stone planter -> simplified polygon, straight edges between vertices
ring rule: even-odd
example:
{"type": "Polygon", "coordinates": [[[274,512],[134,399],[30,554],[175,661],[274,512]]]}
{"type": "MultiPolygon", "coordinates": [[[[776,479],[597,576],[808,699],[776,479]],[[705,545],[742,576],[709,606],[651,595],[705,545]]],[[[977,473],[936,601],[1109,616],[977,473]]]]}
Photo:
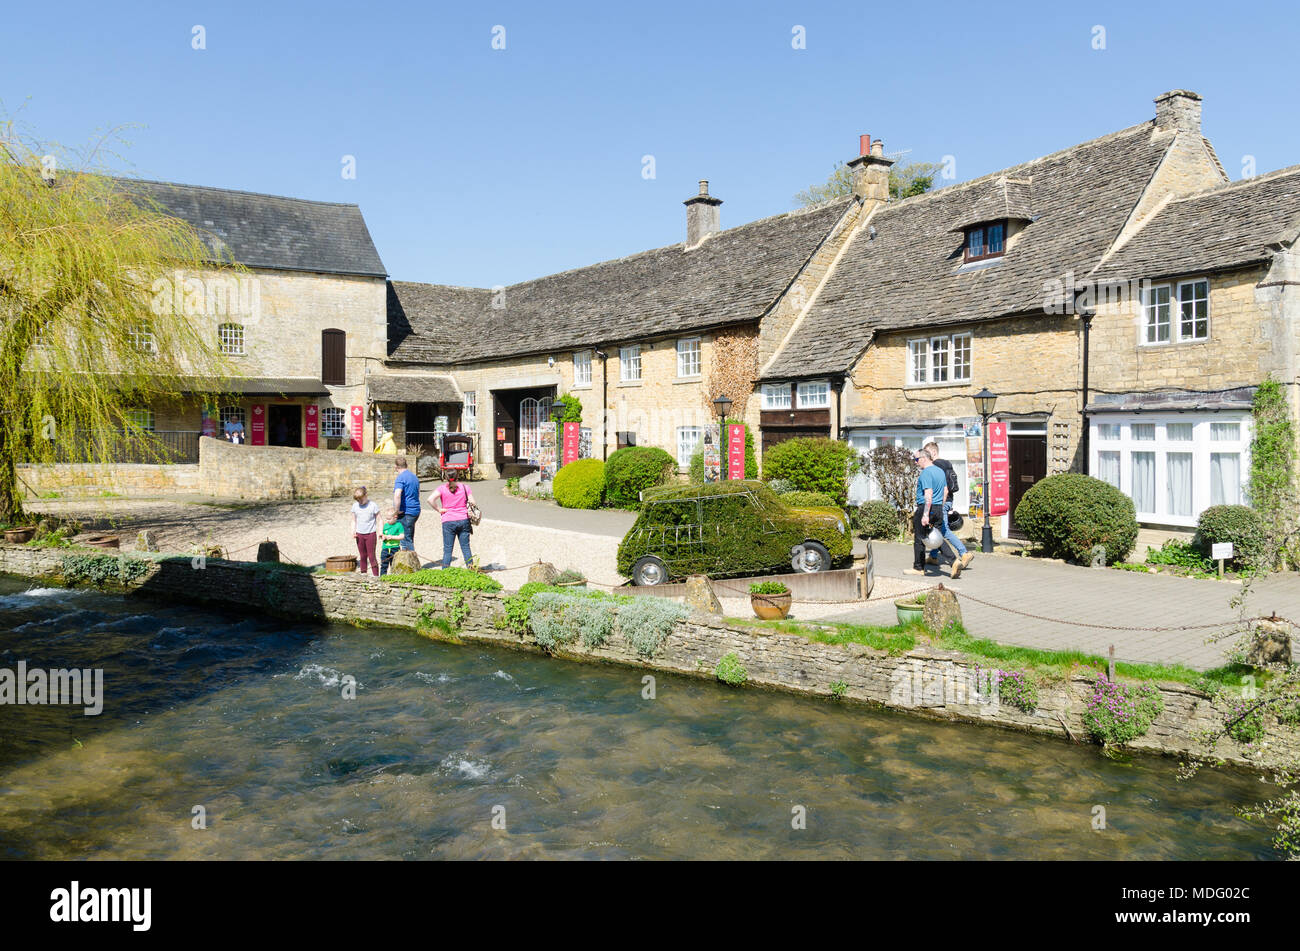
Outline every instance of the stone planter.
{"type": "Polygon", "coordinates": [[[36,526],[23,526],[21,527],[11,528],[4,531],[4,537],[6,542],[18,544],[23,544],[29,541],[34,537],[36,530],[36,526]]]}
{"type": "Polygon", "coordinates": [[[895,600],[896,614],[899,624],[922,623],[925,606],[923,602],[917,601],[913,598],[909,597],[895,600]]]}
{"type": "Polygon", "coordinates": [[[751,607],[758,618],[766,620],[775,620],[787,618],[792,602],[792,596],[790,592],[780,594],[751,594],[751,607]]]}
{"type": "Polygon", "coordinates": [[[84,539],[81,543],[91,547],[103,549],[120,549],[120,540],[118,536],[110,535],[95,535],[84,539]]]}
{"type": "Polygon", "coordinates": [[[358,557],[355,555],[346,555],[342,556],[330,556],[326,558],[325,567],[327,571],[342,573],[355,571],[358,563],[358,557]]]}

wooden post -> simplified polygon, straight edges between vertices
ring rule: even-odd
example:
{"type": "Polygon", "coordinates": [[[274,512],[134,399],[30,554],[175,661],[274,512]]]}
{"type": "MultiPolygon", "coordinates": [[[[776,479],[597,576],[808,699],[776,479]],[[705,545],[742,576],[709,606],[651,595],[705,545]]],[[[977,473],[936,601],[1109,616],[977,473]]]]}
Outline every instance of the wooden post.
{"type": "Polygon", "coordinates": [[[1224,575],[1224,559],[1220,558],[1218,561],[1218,578],[1223,581],[1224,575]]]}
{"type": "Polygon", "coordinates": [[[1113,683],[1115,680],[1115,649],[1113,644],[1109,645],[1108,670],[1108,679],[1113,683]]]}

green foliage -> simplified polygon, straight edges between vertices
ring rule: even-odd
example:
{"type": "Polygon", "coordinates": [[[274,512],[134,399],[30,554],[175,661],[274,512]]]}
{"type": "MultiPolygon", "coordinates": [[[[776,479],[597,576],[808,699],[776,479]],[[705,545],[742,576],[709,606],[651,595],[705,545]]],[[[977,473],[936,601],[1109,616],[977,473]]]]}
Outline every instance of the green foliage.
{"type": "Polygon", "coordinates": [[[796,491],[794,484],[789,479],[773,479],[768,481],[769,488],[780,496],[790,492],[796,491]]]}
{"type": "Polygon", "coordinates": [[[71,529],[65,526],[61,526],[43,534],[39,533],[30,540],[27,545],[40,548],[49,548],[72,547],[70,538],[73,533],[71,529]]]}
{"type": "Polygon", "coordinates": [[[1294,530],[1297,504],[1296,469],[1296,433],[1290,414],[1285,391],[1281,383],[1269,377],[1260,384],[1254,397],[1252,411],[1254,427],[1250,456],[1249,495],[1254,506],[1262,515],[1271,536],[1266,567],[1271,567],[1277,553],[1285,544],[1287,533],[1294,530]]]}
{"type": "Polygon", "coordinates": [[[559,469],[553,481],[553,493],[556,501],[561,507],[581,509],[595,509],[601,507],[605,489],[605,466],[602,460],[594,459],[581,459],[570,463],[559,469]]]}
{"type": "Polygon", "coordinates": [[[671,578],[700,573],[718,577],[767,571],[790,564],[790,548],[811,540],[825,545],[835,567],[851,563],[852,543],[841,512],[790,509],[763,483],[753,480],[696,485],[673,485],[647,491],[641,514],[618,548],[618,571],[628,577],[636,560],[650,553],[665,560],[671,578]]]}
{"type": "Polygon", "coordinates": [[[1217,505],[1205,509],[1199,517],[1193,543],[1209,564],[1209,570],[1215,566],[1210,557],[1213,543],[1233,543],[1234,555],[1230,562],[1236,568],[1257,566],[1264,559],[1268,548],[1268,536],[1264,521],[1259,512],[1246,506],[1236,505],[1217,505]]]}
{"type": "Polygon", "coordinates": [[[1264,703],[1243,700],[1231,703],[1225,719],[1225,728],[1230,737],[1240,743],[1247,744],[1258,742],[1265,736],[1264,703]]]}
{"type": "Polygon", "coordinates": [[[1008,671],[997,668],[988,671],[976,663],[975,668],[977,677],[982,676],[988,693],[997,693],[1000,702],[1004,702],[1025,713],[1032,714],[1037,708],[1039,701],[1039,693],[1037,684],[1025,671],[1019,670],[1008,671]]]}
{"type": "Polygon", "coordinates": [[[1165,707],[1157,687],[1151,684],[1134,687],[1110,681],[1103,675],[1099,675],[1094,685],[1094,690],[1086,702],[1082,718],[1085,726],[1093,737],[1104,745],[1122,745],[1144,735],[1165,707]]]}
{"type": "Polygon", "coordinates": [[[787,594],[791,591],[784,583],[776,581],[752,582],[749,587],[750,594],[771,595],[787,594]]]}
{"type": "Polygon", "coordinates": [[[558,416],[558,423],[571,422],[582,422],[582,404],[578,397],[572,394],[562,394],[553,401],[552,417],[558,416]]]}
{"type": "Polygon", "coordinates": [[[642,490],[663,484],[668,480],[675,468],[677,462],[669,453],[660,448],[636,446],[620,449],[611,454],[605,462],[605,488],[607,505],[636,509],[640,504],[639,494],[642,490]]]}
{"type": "Polygon", "coordinates": [[[676,623],[688,616],[689,610],[683,605],[669,599],[647,596],[630,598],[618,607],[618,628],[620,633],[643,658],[651,658],[657,653],[676,623]]]}
{"type": "MultiPolygon", "coordinates": [[[[897,200],[912,197],[929,191],[933,186],[934,179],[943,169],[943,164],[924,162],[897,163],[890,168],[888,175],[888,187],[890,198],[897,200]]],[[[825,184],[812,186],[796,194],[795,201],[799,206],[809,206],[849,196],[853,191],[853,173],[844,162],[835,165],[825,184]]]]}
{"type": "Polygon", "coordinates": [[[1195,545],[1172,538],[1166,540],[1159,549],[1147,547],[1146,563],[1152,565],[1164,565],[1186,569],[1193,573],[1207,574],[1215,570],[1214,562],[1205,556],[1195,545]]]}
{"type": "Polygon", "coordinates": [[[582,595],[540,592],[532,596],[529,607],[529,625],[538,643],[549,650],[580,640],[589,649],[600,647],[607,641],[614,628],[617,601],[591,598],[582,595]]]}
{"type": "Polygon", "coordinates": [[[716,678],[722,682],[734,686],[744,685],[748,678],[747,672],[736,653],[732,652],[721,658],[714,671],[716,678]]]}
{"type": "Polygon", "coordinates": [[[818,492],[793,490],[781,494],[780,499],[791,507],[839,507],[839,503],[835,499],[823,492],[818,492]]]}
{"type": "Polygon", "coordinates": [[[852,515],[852,520],[858,532],[867,539],[877,539],[894,540],[899,537],[902,523],[902,515],[891,503],[882,499],[864,502],[852,515]]]}
{"type": "MultiPolygon", "coordinates": [[[[759,467],[754,447],[753,435],[748,425],[737,419],[727,419],[724,425],[739,424],[744,425],[745,479],[757,479],[759,475],[759,467]]],[[[692,456],[688,466],[688,481],[694,484],[705,484],[704,471],[704,456],[702,448],[692,456]]],[[[724,475],[728,472],[729,446],[725,441],[725,429],[723,429],[724,444],[720,451],[720,463],[721,471],[724,475]]],[[[787,485],[786,490],[792,489],[793,485],[787,485]]]]}
{"type": "Polygon", "coordinates": [[[502,586],[500,582],[486,574],[462,567],[450,567],[446,568],[425,569],[404,574],[387,574],[382,577],[382,581],[393,584],[424,585],[468,591],[479,591],[490,592],[502,590],[502,586]]]}
{"type": "Polygon", "coordinates": [[[67,554],[62,557],[60,573],[68,583],[83,583],[96,586],[115,585],[127,585],[140,580],[148,573],[154,562],[148,559],[128,557],[124,555],[96,554],[67,554]]]}
{"type": "Polygon", "coordinates": [[[466,596],[462,591],[444,596],[441,611],[435,602],[424,603],[418,613],[417,626],[424,629],[435,629],[448,636],[455,636],[469,615],[469,608],[466,596]]]}
{"type": "Polygon", "coordinates": [[[843,505],[847,497],[848,472],[850,463],[856,459],[856,452],[848,443],[823,437],[800,437],[781,442],[764,452],[763,475],[765,480],[788,479],[797,490],[823,493],[833,498],[837,504],[843,505]]]}
{"type": "Polygon", "coordinates": [[[832,696],[836,699],[843,699],[847,694],[848,686],[845,681],[834,681],[829,686],[832,696]]]}
{"type": "Polygon", "coordinates": [[[588,579],[581,572],[574,569],[566,569],[559,573],[554,580],[555,586],[584,582],[588,579]]]}
{"type": "Polygon", "coordinates": [[[901,529],[908,521],[914,508],[915,490],[917,482],[917,470],[912,458],[912,450],[895,444],[880,445],[860,457],[856,464],[856,470],[874,481],[880,492],[882,500],[892,506],[901,529]]]}
{"type": "Polygon", "coordinates": [[[1066,473],[1049,477],[1037,483],[1026,492],[1015,511],[1016,523],[1028,538],[1042,546],[1046,554],[1086,564],[1091,562],[1095,547],[1104,546],[1106,564],[1121,561],[1132,551],[1139,530],[1132,500],[1118,489],[1099,479],[1076,473],[1066,473]]]}

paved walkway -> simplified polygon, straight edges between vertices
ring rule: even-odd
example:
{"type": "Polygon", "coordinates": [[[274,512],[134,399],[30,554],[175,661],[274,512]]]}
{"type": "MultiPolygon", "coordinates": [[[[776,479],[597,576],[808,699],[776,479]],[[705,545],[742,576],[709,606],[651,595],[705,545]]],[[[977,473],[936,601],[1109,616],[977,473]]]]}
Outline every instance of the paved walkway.
{"type": "MultiPolygon", "coordinates": [[[[1113,643],[1118,660],[1181,663],[1202,670],[1221,665],[1232,638],[1217,644],[1205,642],[1215,633],[1232,630],[1241,611],[1229,603],[1242,591],[1240,584],[1083,567],[1003,555],[979,555],[955,582],[948,577],[948,569],[930,569],[926,579],[903,574],[911,565],[911,545],[874,543],[877,576],[904,578],[919,585],[941,583],[958,593],[967,632],[1003,643],[1057,650],[1076,649],[1104,656],[1113,643]],[[1154,629],[1208,624],[1216,627],[1184,631],[1154,629]],[[1146,630],[1109,630],[1081,625],[1138,627],[1146,630]],[[973,597],[998,607],[977,603],[973,597]]],[[[1247,617],[1275,613],[1300,623],[1300,583],[1295,574],[1277,575],[1252,586],[1244,609],[1247,617]]],[[[893,602],[885,599],[833,616],[833,620],[880,624],[895,622],[893,602]]]]}

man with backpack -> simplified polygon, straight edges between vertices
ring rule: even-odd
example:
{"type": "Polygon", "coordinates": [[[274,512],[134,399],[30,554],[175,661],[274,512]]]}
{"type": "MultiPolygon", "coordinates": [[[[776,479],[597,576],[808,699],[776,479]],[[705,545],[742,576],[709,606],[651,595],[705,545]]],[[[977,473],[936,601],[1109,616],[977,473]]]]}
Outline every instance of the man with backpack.
{"type": "Polygon", "coordinates": [[[974,553],[968,551],[962,542],[949,526],[948,521],[956,494],[959,490],[958,478],[954,469],[948,461],[940,457],[938,444],[931,440],[923,448],[931,457],[934,465],[942,470],[946,478],[947,490],[943,501],[942,516],[939,525],[945,540],[957,552],[952,564],[951,577],[955,579],[973,561],[974,553]]]}

